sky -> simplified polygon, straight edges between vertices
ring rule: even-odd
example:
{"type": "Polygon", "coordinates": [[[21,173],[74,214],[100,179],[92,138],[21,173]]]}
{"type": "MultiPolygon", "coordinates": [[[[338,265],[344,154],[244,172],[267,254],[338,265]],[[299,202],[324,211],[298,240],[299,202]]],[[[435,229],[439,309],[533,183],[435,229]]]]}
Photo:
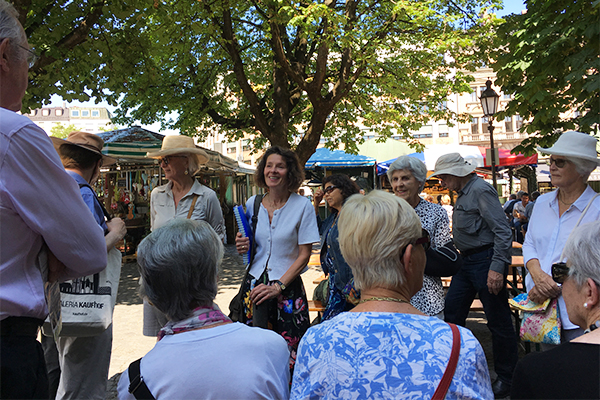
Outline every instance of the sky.
{"type": "MultiPolygon", "coordinates": [[[[527,8],[526,7],[523,0],[503,0],[504,8],[498,11],[497,15],[501,17],[506,15],[520,13],[527,8]]],[[[94,107],[106,107],[111,112],[113,112],[115,108],[109,105],[105,102],[101,102],[97,104],[93,101],[83,102],[76,101],[68,103],[67,106],[78,106],[83,107],[87,106],[94,107]]],[[[161,131],[160,123],[155,123],[151,125],[141,125],[139,122],[134,124],[140,125],[144,128],[154,132],[159,132],[162,134],[169,135],[178,134],[178,131],[171,130],[161,131]]],[[[53,95],[51,98],[51,102],[50,106],[55,107],[59,107],[63,105],[63,99],[57,95],[53,95]]]]}

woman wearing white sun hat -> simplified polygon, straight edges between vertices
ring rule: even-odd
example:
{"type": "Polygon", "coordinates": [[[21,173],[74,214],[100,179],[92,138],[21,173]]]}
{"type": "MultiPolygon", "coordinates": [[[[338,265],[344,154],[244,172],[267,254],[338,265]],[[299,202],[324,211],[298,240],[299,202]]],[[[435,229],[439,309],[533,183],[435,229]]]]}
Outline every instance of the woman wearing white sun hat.
{"type": "Polygon", "coordinates": [[[597,139],[587,134],[574,131],[568,131],[563,133],[554,145],[549,148],[538,147],[538,151],[551,155],[549,160],[551,183],[559,189],[539,197],[533,210],[523,248],[524,261],[528,271],[526,278],[526,286],[531,300],[540,303],[549,298],[559,298],[559,311],[562,324],[562,341],[568,341],[582,334],[583,330],[569,320],[566,307],[561,294],[561,287],[552,280],[551,267],[553,263],[564,261],[560,259],[567,239],[575,226],[600,219],[600,198],[587,183],[588,176],[600,163],[596,153],[597,139]],[[587,212],[581,218],[584,211],[589,205],[587,212]]]}
{"type": "MultiPolygon", "coordinates": [[[[186,218],[196,220],[203,220],[209,223],[222,240],[225,241],[225,228],[223,216],[219,201],[214,191],[198,182],[195,177],[201,165],[206,164],[208,160],[207,152],[195,146],[193,138],[181,135],[165,136],[160,151],[146,153],[147,157],[157,159],[169,183],[155,188],[151,194],[150,207],[151,211],[150,216],[151,228],[152,232],[175,218],[186,218]]],[[[145,336],[155,336],[168,320],[166,316],[144,300],[144,325],[143,332],[145,336]]]]}

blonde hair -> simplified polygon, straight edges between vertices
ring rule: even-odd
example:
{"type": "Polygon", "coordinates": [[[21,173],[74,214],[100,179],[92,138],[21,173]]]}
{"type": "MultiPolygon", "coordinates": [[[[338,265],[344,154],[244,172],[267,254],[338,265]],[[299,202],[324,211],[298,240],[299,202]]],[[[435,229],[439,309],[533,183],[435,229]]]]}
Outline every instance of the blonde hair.
{"type": "Polygon", "coordinates": [[[379,190],[375,190],[366,195],[352,195],[344,204],[338,221],[339,241],[343,257],[352,270],[356,287],[360,289],[366,289],[378,286],[389,288],[396,288],[406,283],[400,257],[405,247],[421,236],[421,223],[413,208],[404,200],[389,193],[379,190]]]}

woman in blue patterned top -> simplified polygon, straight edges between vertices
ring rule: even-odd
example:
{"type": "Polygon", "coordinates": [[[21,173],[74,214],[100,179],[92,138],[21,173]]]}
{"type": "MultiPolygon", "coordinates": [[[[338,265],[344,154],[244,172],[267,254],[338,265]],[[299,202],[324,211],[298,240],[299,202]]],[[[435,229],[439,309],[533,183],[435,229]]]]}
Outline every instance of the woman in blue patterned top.
{"type": "MultiPolygon", "coordinates": [[[[365,196],[355,195],[346,200],[338,221],[339,238],[342,254],[352,270],[357,288],[361,290],[361,300],[358,306],[308,330],[300,343],[293,379],[291,399],[342,398],[346,399],[379,398],[407,398],[430,399],[436,390],[449,362],[452,346],[453,336],[450,326],[437,318],[428,317],[411,305],[409,300],[422,287],[426,258],[425,253],[429,236],[423,231],[418,217],[412,207],[403,199],[381,191],[374,191],[365,196]]],[[[459,326],[460,347],[457,365],[445,398],[493,399],[486,359],[480,344],[468,329],[459,326]]]]}

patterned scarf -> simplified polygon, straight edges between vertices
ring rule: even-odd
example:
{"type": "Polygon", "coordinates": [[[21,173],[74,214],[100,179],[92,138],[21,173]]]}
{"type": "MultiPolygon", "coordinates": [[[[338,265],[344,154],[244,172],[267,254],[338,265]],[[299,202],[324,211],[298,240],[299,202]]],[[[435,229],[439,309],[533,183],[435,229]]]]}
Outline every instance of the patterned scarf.
{"type": "Polygon", "coordinates": [[[185,319],[176,322],[170,321],[161,329],[158,335],[158,340],[160,340],[166,336],[210,326],[223,323],[232,322],[230,318],[223,314],[217,305],[213,303],[211,308],[207,308],[199,307],[193,310],[191,316],[185,319]]]}

